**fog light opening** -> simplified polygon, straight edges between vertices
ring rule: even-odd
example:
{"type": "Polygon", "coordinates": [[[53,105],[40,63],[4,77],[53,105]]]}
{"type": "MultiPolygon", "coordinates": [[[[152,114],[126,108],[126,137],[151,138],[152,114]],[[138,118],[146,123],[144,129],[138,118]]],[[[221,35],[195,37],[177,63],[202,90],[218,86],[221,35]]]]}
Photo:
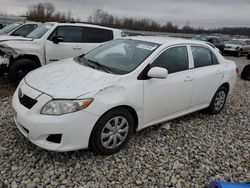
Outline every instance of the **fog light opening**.
{"type": "Polygon", "coordinates": [[[60,143],[61,143],[62,134],[52,134],[47,137],[47,141],[59,144],[60,143]]]}

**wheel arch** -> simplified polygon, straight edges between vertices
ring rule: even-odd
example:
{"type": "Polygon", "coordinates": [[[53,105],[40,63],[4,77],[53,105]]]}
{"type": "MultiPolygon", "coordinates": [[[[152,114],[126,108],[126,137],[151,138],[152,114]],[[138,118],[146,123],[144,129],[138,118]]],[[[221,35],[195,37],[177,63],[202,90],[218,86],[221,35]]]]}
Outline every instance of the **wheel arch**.
{"type": "Polygon", "coordinates": [[[41,63],[39,57],[35,55],[23,54],[25,55],[21,55],[12,60],[9,67],[13,64],[18,60],[23,59],[29,59],[33,61],[34,61],[37,66],[37,67],[41,67],[41,63]]]}
{"type": "Polygon", "coordinates": [[[223,86],[224,87],[226,88],[229,93],[230,89],[230,84],[227,82],[226,82],[222,84],[219,88],[223,86]]]}
{"type": "MultiPolygon", "coordinates": [[[[116,106],[111,108],[101,115],[96,122],[92,129],[90,134],[89,139],[88,147],[91,148],[91,143],[92,140],[91,139],[93,138],[94,130],[96,129],[96,125],[99,120],[106,114],[109,112],[119,108],[121,108],[125,109],[129,112],[130,112],[132,116],[135,123],[134,127],[134,131],[133,129],[134,133],[137,129],[138,127],[138,117],[137,113],[134,108],[128,105],[118,105],[120,106],[116,106]]],[[[92,147],[96,147],[94,146],[92,146],[92,147]]]]}

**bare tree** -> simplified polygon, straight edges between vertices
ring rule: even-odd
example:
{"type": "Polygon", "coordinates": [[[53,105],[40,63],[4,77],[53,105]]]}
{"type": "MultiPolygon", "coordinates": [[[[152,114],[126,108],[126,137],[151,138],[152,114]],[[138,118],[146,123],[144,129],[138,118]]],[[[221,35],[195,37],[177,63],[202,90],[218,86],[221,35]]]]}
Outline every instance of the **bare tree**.
{"type": "MultiPolygon", "coordinates": [[[[55,7],[52,3],[48,2],[42,2],[28,6],[28,8],[26,12],[26,16],[28,20],[44,22],[52,21],[56,21],[71,22],[75,21],[75,20],[72,15],[71,11],[65,12],[56,11],[55,7]]],[[[77,18],[78,21],[81,21],[79,20],[81,19],[77,18]]]]}

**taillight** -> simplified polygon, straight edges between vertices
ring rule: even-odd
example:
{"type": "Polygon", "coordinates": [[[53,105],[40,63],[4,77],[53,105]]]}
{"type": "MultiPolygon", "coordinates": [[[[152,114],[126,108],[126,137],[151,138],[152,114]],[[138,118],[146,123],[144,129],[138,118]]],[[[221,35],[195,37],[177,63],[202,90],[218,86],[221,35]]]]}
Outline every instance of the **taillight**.
{"type": "Polygon", "coordinates": [[[236,72],[237,74],[241,71],[240,70],[237,66],[236,68],[236,72]]]}

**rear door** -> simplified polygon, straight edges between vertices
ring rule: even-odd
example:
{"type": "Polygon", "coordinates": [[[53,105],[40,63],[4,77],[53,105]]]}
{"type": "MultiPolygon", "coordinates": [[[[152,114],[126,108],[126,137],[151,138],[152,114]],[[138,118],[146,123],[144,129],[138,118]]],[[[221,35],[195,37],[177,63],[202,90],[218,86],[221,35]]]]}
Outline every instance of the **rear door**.
{"type": "Polygon", "coordinates": [[[46,59],[46,63],[49,63],[72,57],[76,57],[86,52],[84,51],[83,34],[83,27],[79,26],[58,26],[52,33],[47,40],[45,44],[46,59]],[[63,37],[63,42],[55,43],[51,40],[54,36],[61,37],[63,37]]]}
{"type": "Polygon", "coordinates": [[[191,102],[190,107],[198,107],[206,104],[210,102],[213,96],[220,85],[222,81],[223,75],[223,66],[220,64],[215,55],[208,47],[202,46],[191,46],[191,49],[193,57],[193,61],[194,65],[193,70],[194,85],[192,98],[191,102]]]}

